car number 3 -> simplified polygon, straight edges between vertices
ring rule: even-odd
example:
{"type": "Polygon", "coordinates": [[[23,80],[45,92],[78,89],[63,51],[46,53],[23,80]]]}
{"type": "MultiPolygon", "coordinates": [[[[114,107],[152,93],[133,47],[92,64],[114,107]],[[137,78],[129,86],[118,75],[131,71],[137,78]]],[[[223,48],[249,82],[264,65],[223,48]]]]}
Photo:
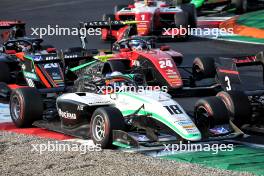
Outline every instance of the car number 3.
{"type": "Polygon", "coordinates": [[[230,79],[228,76],[225,76],[225,81],[227,84],[226,89],[227,91],[231,91],[232,89],[230,79]]]}

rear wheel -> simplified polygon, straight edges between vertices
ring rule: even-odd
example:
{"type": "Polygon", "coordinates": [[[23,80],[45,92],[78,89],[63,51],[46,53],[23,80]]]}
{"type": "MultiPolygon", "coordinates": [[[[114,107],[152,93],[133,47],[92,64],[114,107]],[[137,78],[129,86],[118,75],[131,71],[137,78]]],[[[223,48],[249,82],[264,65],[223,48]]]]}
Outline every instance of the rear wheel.
{"type": "Polygon", "coordinates": [[[41,118],[43,113],[43,102],[40,94],[37,89],[33,88],[18,88],[12,92],[10,99],[10,112],[12,120],[16,126],[20,128],[27,127],[31,126],[33,122],[41,118]]]}
{"type": "Polygon", "coordinates": [[[195,106],[195,113],[194,111],[195,119],[195,123],[198,128],[201,132],[203,136],[205,138],[209,136],[209,130],[217,125],[229,124],[229,116],[228,111],[225,105],[222,100],[218,97],[209,97],[207,98],[199,99],[195,106]]]}
{"type": "Polygon", "coordinates": [[[121,113],[117,108],[111,107],[101,107],[97,109],[96,109],[92,116],[91,123],[90,131],[91,137],[95,145],[100,145],[102,149],[108,148],[112,148],[113,136],[113,130],[123,130],[125,127],[124,119],[121,113]]]}
{"type": "Polygon", "coordinates": [[[187,28],[188,26],[188,21],[189,23],[188,18],[188,13],[184,12],[178,12],[180,13],[176,13],[174,17],[175,27],[177,28],[184,27],[182,28],[187,28]]]}
{"type": "Polygon", "coordinates": [[[0,62],[0,82],[9,83],[11,80],[10,70],[8,64],[4,62],[0,62]]]}
{"type": "Polygon", "coordinates": [[[234,4],[236,9],[236,13],[239,14],[246,13],[248,8],[248,1],[246,0],[233,0],[233,4],[234,4]]]}
{"type": "Polygon", "coordinates": [[[188,30],[187,30],[189,22],[188,17],[188,13],[186,12],[178,12],[180,13],[176,13],[174,17],[175,27],[180,30],[177,31],[180,33],[176,34],[174,32],[174,35],[176,35],[177,40],[179,38],[183,40],[187,40],[188,38],[188,30]],[[186,30],[183,30],[184,29],[186,30]]]}
{"type": "Polygon", "coordinates": [[[226,92],[222,91],[217,94],[217,97],[221,98],[229,112],[231,120],[233,121],[233,123],[239,127],[249,122],[251,114],[251,107],[247,96],[241,91],[232,91],[226,92]]]}
{"type": "Polygon", "coordinates": [[[181,8],[183,11],[188,13],[188,24],[189,24],[191,28],[196,28],[197,26],[197,12],[195,6],[192,4],[183,4],[182,3],[181,8]]]}
{"type": "Polygon", "coordinates": [[[196,79],[196,80],[200,80],[204,78],[211,78],[215,77],[216,73],[215,63],[214,58],[205,58],[197,57],[193,62],[193,74],[196,79]]]}

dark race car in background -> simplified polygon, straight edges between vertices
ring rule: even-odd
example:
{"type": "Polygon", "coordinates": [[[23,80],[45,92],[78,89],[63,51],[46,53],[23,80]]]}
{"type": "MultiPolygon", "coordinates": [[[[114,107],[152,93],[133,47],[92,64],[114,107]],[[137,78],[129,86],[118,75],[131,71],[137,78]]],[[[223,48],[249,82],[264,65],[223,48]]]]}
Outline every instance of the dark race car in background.
{"type": "Polygon", "coordinates": [[[220,58],[216,59],[215,63],[217,72],[217,77],[220,84],[222,85],[223,91],[219,92],[215,97],[211,97],[202,99],[197,103],[196,108],[197,116],[204,114],[204,118],[214,118],[214,115],[220,108],[223,109],[222,103],[226,106],[223,108],[228,110],[228,115],[231,121],[238,127],[243,130],[252,132],[257,133],[264,133],[264,121],[263,117],[264,113],[264,55],[261,51],[255,58],[249,62],[236,62],[231,58],[220,58]]]}
{"type": "Polygon", "coordinates": [[[64,84],[65,79],[73,80],[77,77],[72,74],[70,78],[68,75],[63,75],[65,69],[72,66],[73,67],[78,65],[80,60],[88,59],[93,56],[92,50],[86,51],[81,50],[78,48],[70,48],[65,51],[63,56],[64,60],[60,59],[57,55],[59,54],[56,48],[51,45],[43,45],[43,39],[27,37],[25,31],[25,23],[18,21],[0,21],[1,35],[3,43],[0,47],[0,83],[1,97],[8,98],[10,91],[10,89],[22,86],[36,87],[38,89],[46,89],[51,92],[54,87],[55,91],[60,90],[67,85],[64,84]]]}
{"type": "Polygon", "coordinates": [[[62,57],[60,54],[62,52],[54,53],[47,53],[43,54],[39,53],[19,52],[14,55],[0,54],[0,83],[1,97],[8,99],[10,94],[11,90],[20,87],[33,87],[44,93],[57,92],[63,92],[72,85],[75,79],[77,79],[78,75],[68,70],[68,68],[78,66],[81,60],[89,60],[93,57],[93,53],[89,51],[77,52],[69,50],[64,52],[62,57]]]}
{"type": "Polygon", "coordinates": [[[28,37],[26,36],[25,27],[26,23],[19,21],[1,21],[0,19],[0,29],[1,37],[0,52],[2,53],[11,55],[20,52],[42,53],[44,54],[47,53],[54,53],[56,52],[56,48],[51,45],[43,45],[43,40],[38,38],[34,38],[28,37]]]}
{"type": "Polygon", "coordinates": [[[13,21],[7,20],[0,20],[0,27],[1,43],[3,43],[10,39],[11,38],[24,37],[26,33],[25,28],[25,23],[21,21],[17,20],[11,20],[13,21]]]}

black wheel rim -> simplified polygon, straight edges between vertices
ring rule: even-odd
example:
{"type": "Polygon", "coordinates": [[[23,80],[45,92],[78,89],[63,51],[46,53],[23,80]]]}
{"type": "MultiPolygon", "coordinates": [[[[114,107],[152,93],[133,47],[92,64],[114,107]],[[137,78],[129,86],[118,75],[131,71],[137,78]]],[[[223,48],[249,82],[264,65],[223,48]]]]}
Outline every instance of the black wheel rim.
{"type": "Polygon", "coordinates": [[[21,104],[18,97],[17,96],[13,96],[15,97],[12,97],[11,106],[11,113],[14,120],[18,120],[20,118],[21,110],[21,104]]]}
{"type": "Polygon", "coordinates": [[[104,139],[105,135],[105,122],[104,118],[100,115],[96,115],[93,122],[92,129],[94,135],[93,135],[97,142],[98,141],[102,141],[104,139]]]}

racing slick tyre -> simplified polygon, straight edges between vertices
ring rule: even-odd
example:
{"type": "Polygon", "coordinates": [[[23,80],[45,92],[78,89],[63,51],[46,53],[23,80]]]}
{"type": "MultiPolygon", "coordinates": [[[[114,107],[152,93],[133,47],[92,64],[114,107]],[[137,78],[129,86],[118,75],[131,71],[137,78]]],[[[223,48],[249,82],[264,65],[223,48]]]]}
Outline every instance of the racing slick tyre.
{"type": "Polygon", "coordinates": [[[183,40],[187,40],[188,38],[188,29],[187,31],[188,26],[189,22],[188,17],[188,13],[186,12],[179,12],[174,15],[174,19],[175,27],[180,30],[177,31],[180,33],[176,34],[173,35],[176,35],[176,38],[179,38],[183,40]],[[184,29],[185,28],[186,30],[182,31],[182,29],[184,29]],[[185,34],[182,33],[184,32],[185,34]]]}
{"type": "Polygon", "coordinates": [[[189,22],[188,18],[188,13],[184,12],[178,12],[180,13],[176,13],[174,16],[175,27],[178,28],[180,28],[182,25],[182,27],[186,27],[187,29],[189,22]]]}
{"type": "Polygon", "coordinates": [[[128,7],[128,5],[116,5],[114,8],[114,14],[115,14],[119,11],[126,7],[128,7]]]}
{"type": "Polygon", "coordinates": [[[181,8],[183,11],[188,13],[188,24],[189,24],[191,28],[196,28],[197,26],[197,12],[195,6],[192,4],[183,4],[182,3],[181,8]]]}
{"type": "Polygon", "coordinates": [[[234,4],[236,9],[236,13],[239,14],[246,13],[248,8],[248,0],[233,0],[233,4],[234,4]]]}
{"type": "Polygon", "coordinates": [[[102,19],[104,21],[109,21],[109,18],[111,21],[115,21],[115,15],[113,14],[103,14],[102,19]]]}
{"type": "Polygon", "coordinates": [[[1,70],[0,77],[0,82],[9,83],[11,80],[10,70],[8,64],[4,62],[0,62],[0,72],[1,70]]]}
{"type": "Polygon", "coordinates": [[[93,113],[90,124],[90,131],[91,137],[95,145],[100,145],[102,149],[108,148],[112,148],[113,136],[113,130],[122,130],[125,128],[125,124],[123,116],[119,110],[117,108],[113,107],[101,107],[97,109],[93,113]]]}
{"type": "Polygon", "coordinates": [[[193,72],[193,76],[194,76],[196,80],[200,80],[204,78],[214,78],[216,74],[216,70],[215,65],[214,58],[206,58],[196,57],[193,62],[193,66],[192,70],[193,72]]]}
{"type": "Polygon", "coordinates": [[[41,95],[36,88],[19,88],[14,90],[11,94],[10,99],[10,113],[12,120],[14,123],[18,128],[29,127],[33,124],[32,123],[42,117],[43,113],[43,103],[41,95]]]}
{"type": "Polygon", "coordinates": [[[251,112],[250,103],[248,97],[241,91],[232,91],[226,92],[222,91],[217,94],[217,97],[221,98],[229,112],[230,119],[236,126],[240,127],[244,125],[245,124],[249,123],[250,118],[252,113],[251,112]]]}
{"type": "Polygon", "coordinates": [[[229,124],[229,114],[227,109],[223,101],[218,97],[209,97],[198,100],[195,106],[194,116],[194,120],[196,125],[201,132],[203,136],[204,137],[208,137],[209,130],[217,125],[229,124]]]}

